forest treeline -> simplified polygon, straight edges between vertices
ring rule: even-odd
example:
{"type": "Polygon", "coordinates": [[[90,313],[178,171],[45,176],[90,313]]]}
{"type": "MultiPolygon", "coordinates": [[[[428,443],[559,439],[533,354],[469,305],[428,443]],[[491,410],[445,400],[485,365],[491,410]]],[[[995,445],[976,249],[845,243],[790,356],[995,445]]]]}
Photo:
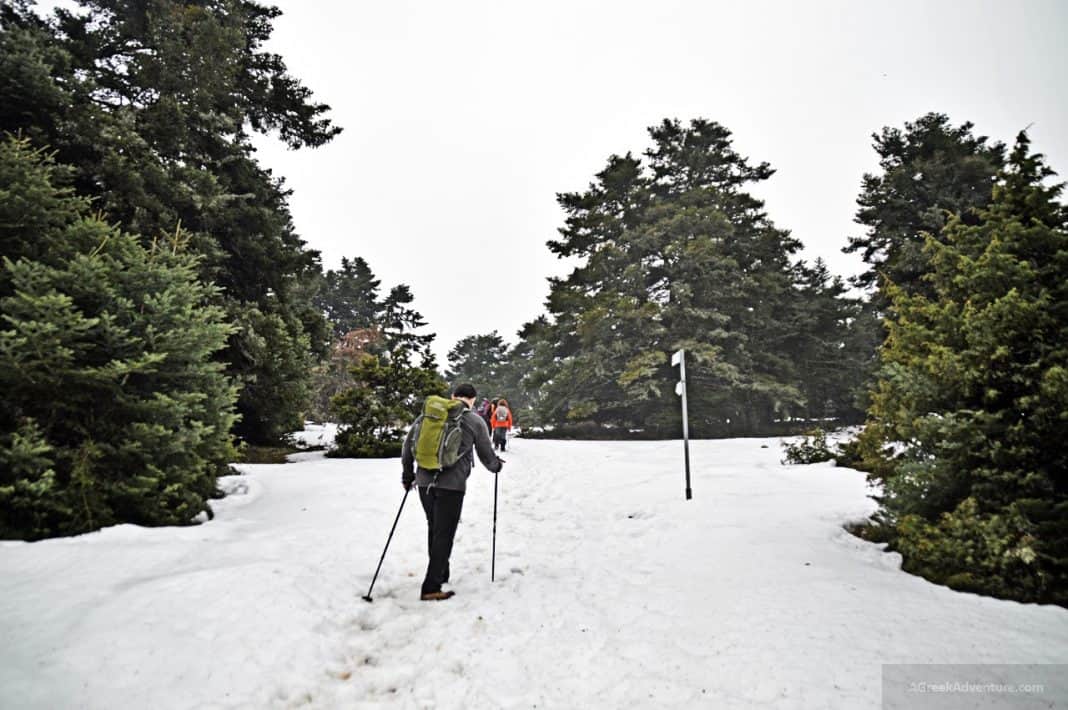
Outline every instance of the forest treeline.
{"type": "Polygon", "coordinates": [[[565,220],[547,248],[576,265],[565,277],[550,279],[545,310],[513,335],[473,334],[452,346],[442,370],[432,354],[434,337],[406,283],[385,287],[358,254],[326,271],[293,226],[285,183],[257,162],[250,136],[269,133],[293,148],[321,147],[342,130],[277,55],[263,49],[279,11],[247,0],[79,0],[80,10],[41,18],[25,0],[0,3],[0,388],[0,537],[38,538],[82,532],[118,522],[173,525],[209,515],[216,477],[248,447],[279,444],[307,418],[341,423],[335,456],[391,456],[424,397],[466,380],[487,396],[505,395],[525,432],[578,437],[677,437],[681,425],[671,353],[687,350],[690,430],[697,436],[769,435],[811,426],[865,424],[849,455],[879,486],[880,509],[864,533],[903,553],[906,568],[954,587],[1025,600],[1065,603],[1068,586],[1068,219],[1053,172],[1022,132],[1010,148],[936,112],[873,133],[879,169],[860,178],[856,236],[844,240],[843,250],[860,255],[865,269],[847,280],[799,257],[801,245],[752,193],[775,170],[738,152],[728,128],[708,118],[666,119],[648,129],[647,150],[609,155],[586,189],[557,195],[565,220]]]}
{"type": "Polygon", "coordinates": [[[247,1],[87,0],[42,19],[28,1],[0,2],[0,362],[0,537],[40,537],[81,532],[120,522],[147,524],[184,523],[209,512],[217,476],[249,446],[276,445],[314,413],[338,335],[362,328],[373,332],[366,345],[393,364],[434,365],[409,288],[402,284],[350,303],[344,275],[361,261],[324,274],[317,252],[308,248],[293,226],[285,183],[257,162],[250,136],[269,133],[293,148],[321,147],[341,131],[279,56],[264,49],[279,10],[247,1]]]}

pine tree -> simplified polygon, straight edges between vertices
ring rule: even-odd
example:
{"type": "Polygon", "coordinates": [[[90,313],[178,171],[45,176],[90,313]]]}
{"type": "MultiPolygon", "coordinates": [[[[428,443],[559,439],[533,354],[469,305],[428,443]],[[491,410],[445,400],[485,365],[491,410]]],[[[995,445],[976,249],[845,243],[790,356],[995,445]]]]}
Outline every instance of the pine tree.
{"type": "Polygon", "coordinates": [[[879,361],[874,354],[887,335],[882,321],[890,301],[885,289],[887,281],[908,292],[929,293],[923,277],[931,268],[923,249],[926,234],[940,235],[949,215],[955,214],[969,224],[976,223],[976,211],[988,205],[996,173],[1004,162],[1004,144],[973,135],[970,121],[954,127],[945,114],[927,113],[913,122],[906,122],[904,129],[885,127],[872,137],[882,173],[864,175],[855,221],[867,228],[866,235],[850,238],[844,253],[860,253],[868,268],[850,281],[869,295],[854,323],[850,339],[859,358],[861,384],[853,393],[854,407],[866,410],[870,405],[869,393],[879,361]]]}
{"type": "Polygon", "coordinates": [[[451,386],[466,382],[473,384],[481,397],[506,399],[513,416],[514,427],[538,426],[541,422],[539,404],[544,401],[546,383],[538,370],[548,369],[549,361],[544,358],[550,348],[533,343],[535,329],[545,325],[547,319],[543,317],[528,325],[519,333],[520,341],[510,348],[496,331],[483,335],[468,336],[457,343],[448,353],[449,367],[445,375],[451,386]]]}
{"type": "Polygon", "coordinates": [[[342,425],[337,454],[354,456],[383,455],[397,450],[395,431],[374,413],[408,411],[407,403],[398,411],[396,403],[384,402],[371,403],[375,397],[401,397],[407,402],[407,388],[419,393],[426,389],[425,380],[438,378],[434,356],[431,347],[436,335],[419,331],[427,325],[421,314],[409,306],[415,300],[411,290],[405,283],[392,287],[383,298],[379,294],[381,283],[363,258],[342,259],[341,268],[324,273],[315,301],[325,316],[334,337],[329,357],[314,368],[314,401],[309,413],[313,417],[334,419],[342,425]],[[392,386],[382,381],[382,377],[398,378],[392,386]]]}
{"type": "MultiPolygon", "coordinates": [[[[332,455],[352,457],[389,457],[399,455],[405,430],[419,411],[426,396],[448,394],[448,386],[438,373],[431,347],[436,335],[416,332],[426,325],[422,315],[408,306],[414,299],[409,286],[401,284],[392,288],[377,308],[378,322],[353,344],[360,351],[344,358],[356,361],[348,371],[352,385],[332,398],[329,412],[340,426],[332,455]]],[[[353,336],[362,331],[350,331],[353,336]]]]}
{"type": "Polygon", "coordinates": [[[197,279],[198,259],[186,251],[182,232],[149,246],[88,213],[88,202],[56,186],[65,173],[27,141],[8,138],[0,144],[0,215],[25,215],[28,220],[1,220],[5,252],[0,303],[0,456],[0,536],[34,538],[83,532],[120,522],[150,525],[190,523],[216,492],[215,479],[233,457],[230,437],[236,389],[212,358],[232,331],[220,308],[206,304],[218,294],[197,279]]]}
{"type": "Polygon", "coordinates": [[[566,214],[565,228],[560,229],[561,239],[548,242],[549,249],[561,257],[582,257],[585,261],[565,279],[550,279],[549,312],[554,318],[555,356],[554,373],[546,379],[544,418],[560,423],[594,420],[612,426],[637,419],[617,378],[637,353],[640,342],[619,330],[634,322],[641,302],[632,295],[643,289],[634,279],[640,275],[633,269],[628,270],[630,231],[637,227],[651,198],[648,179],[643,173],[641,161],[628,154],[622,157],[613,155],[585,193],[564,193],[557,197],[566,214]]]}
{"type": "Polygon", "coordinates": [[[399,456],[407,427],[419,413],[424,399],[430,395],[448,396],[448,387],[434,369],[410,366],[403,355],[386,356],[366,355],[351,369],[356,385],[335,397],[332,403],[332,408],[341,426],[336,437],[336,447],[331,451],[330,456],[364,458],[394,457],[399,456]]]}
{"type": "Polygon", "coordinates": [[[1027,135],[1021,133],[994,191],[990,205],[973,216],[953,216],[938,237],[927,236],[924,255],[932,267],[919,294],[890,283],[891,310],[880,378],[861,443],[876,481],[883,485],[880,519],[904,557],[905,568],[952,587],[1023,600],[1068,603],[1068,355],[1068,213],[1058,200],[1063,185],[1045,185],[1052,172],[1038,155],[1030,155],[1027,135]]]}
{"type": "Polygon", "coordinates": [[[379,296],[380,280],[376,278],[364,258],[357,257],[352,260],[342,258],[341,269],[328,271],[324,274],[324,284],[318,298],[318,304],[330,324],[335,338],[340,338],[351,331],[370,328],[380,322],[382,316],[379,296]]]}
{"type": "Polygon", "coordinates": [[[436,370],[436,359],[431,348],[436,334],[417,332],[427,325],[421,314],[409,306],[415,299],[408,285],[402,283],[392,288],[382,303],[380,322],[385,347],[394,359],[400,358],[407,364],[417,364],[420,368],[436,370]]]}
{"type": "Polygon", "coordinates": [[[582,263],[565,279],[553,279],[547,305],[552,319],[536,329],[539,345],[527,342],[525,353],[549,370],[527,379],[542,383],[537,418],[556,423],[590,421],[602,426],[662,433],[678,431],[679,411],[673,388],[677,373],[668,365],[671,353],[681,348],[688,351],[692,430],[701,435],[762,431],[775,420],[815,412],[850,412],[851,393],[835,384],[825,360],[848,353],[848,363],[860,363],[865,358],[852,352],[862,341],[855,337],[856,307],[827,273],[791,262],[801,244],[769,220],[760,201],[746,191],[747,186],[767,179],[774,173],[766,163],[752,164],[733,149],[730,131],[716,123],[697,118],[687,125],[667,120],[649,130],[654,146],[646,153],[647,165],[630,155],[612,156],[586,192],[558,196],[567,218],[558,238],[548,246],[561,257],[581,257],[582,263]],[[814,326],[824,329],[806,340],[814,326]]]}
{"type": "Polygon", "coordinates": [[[316,364],[310,339],[299,319],[285,308],[244,304],[237,307],[231,302],[227,312],[237,329],[223,352],[230,363],[240,363],[240,367],[231,366],[230,370],[240,385],[240,394],[237,405],[240,419],[234,426],[234,433],[246,441],[256,443],[279,442],[287,433],[302,429],[305,414],[313,396],[311,374],[316,364]]]}
{"type": "MultiPolygon", "coordinates": [[[[882,174],[864,174],[855,221],[868,229],[864,236],[850,238],[845,253],[859,252],[869,268],[854,279],[854,285],[866,289],[879,288],[880,275],[907,292],[925,292],[923,277],[929,270],[928,259],[924,252],[925,234],[940,235],[949,215],[957,215],[967,223],[975,224],[974,211],[984,208],[989,202],[995,176],[1004,163],[1004,146],[1001,142],[989,143],[987,137],[972,135],[973,124],[969,122],[954,127],[945,114],[929,113],[912,122],[906,122],[904,129],[884,127],[880,133],[872,135],[882,174]]],[[[881,311],[887,303],[885,296],[876,296],[876,306],[881,311]]]]}
{"type": "Polygon", "coordinates": [[[547,415],[552,410],[553,378],[559,375],[555,353],[557,329],[550,323],[547,316],[543,315],[524,325],[517,334],[520,340],[507,353],[507,366],[503,374],[504,383],[500,387],[500,393],[506,393],[517,423],[526,431],[534,427],[542,427],[553,422],[547,415]]]}
{"type": "Polygon", "coordinates": [[[448,353],[448,368],[445,373],[446,380],[453,386],[463,383],[471,383],[481,396],[491,397],[506,393],[511,397],[511,390],[506,389],[506,373],[509,361],[509,349],[496,330],[488,334],[469,336],[460,340],[448,353]]]}
{"type": "Polygon", "coordinates": [[[866,338],[870,330],[863,320],[865,313],[862,302],[858,299],[848,297],[846,285],[840,277],[832,276],[822,259],[818,259],[812,267],[800,261],[795,267],[795,287],[797,295],[787,303],[787,337],[779,344],[784,355],[793,362],[798,374],[798,385],[805,402],[803,416],[810,420],[834,420],[841,423],[859,423],[863,421],[864,409],[855,397],[867,384],[866,378],[877,344],[866,338]]]}
{"type": "Polygon", "coordinates": [[[238,434],[252,442],[267,443],[298,426],[309,394],[309,371],[315,358],[327,353],[324,316],[312,305],[309,285],[320,276],[318,254],[306,249],[292,226],[284,184],[256,163],[248,131],[275,132],[292,147],[323,145],[340,131],[325,116],[329,107],[311,101],[311,93],[288,73],[281,57],[263,50],[279,10],[240,0],[212,0],[190,4],[173,0],[82,0],[83,14],[58,10],[50,25],[35,17],[23,4],[5,5],[0,16],[4,70],[0,85],[0,129],[22,133],[56,151],[59,162],[72,166],[74,189],[95,199],[96,206],[146,242],[181,227],[189,238],[189,248],[204,257],[199,261],[201,277],[222,287],[216,300],[240,326],[219,356],[227,362],[229,373],[243,384],[238,434]]]}

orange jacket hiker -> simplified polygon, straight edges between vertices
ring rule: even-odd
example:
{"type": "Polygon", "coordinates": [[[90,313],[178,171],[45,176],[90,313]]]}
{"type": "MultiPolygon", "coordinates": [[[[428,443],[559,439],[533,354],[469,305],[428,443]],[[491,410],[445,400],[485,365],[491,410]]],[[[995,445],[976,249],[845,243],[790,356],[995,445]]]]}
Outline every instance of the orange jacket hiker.
{"type": "Polygon", "coordinates": [[[511,429],[513,425],[513,420],[511,411],[506,400],[500,399],[491,416],[492,429],[503,428],[507,430],[511,429]],[[499,415],[503,406],[506,416],[502,419],[499,415]]]}

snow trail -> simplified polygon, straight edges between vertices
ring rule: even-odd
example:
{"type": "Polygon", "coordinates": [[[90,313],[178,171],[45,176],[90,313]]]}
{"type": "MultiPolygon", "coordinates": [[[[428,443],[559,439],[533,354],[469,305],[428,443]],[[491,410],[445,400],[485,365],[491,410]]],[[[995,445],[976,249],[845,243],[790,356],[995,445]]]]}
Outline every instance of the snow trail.
{"type": "Polygon", "coordinates": [[[454,599],[430,603],[417,600],[426,561],[425,521],[417,497],[410,495],[374,591],[374,604],[362,602],[402,496],[398,460],[350,461],[302,455],[298,464],[240,467],[247,475],[224,480],[235,493],[216,504],[216,519],[199,527],[147,529],[124,525],[74,539],[0,544],[0,631],[8,641],[0,651],[0,707],[528,708],[537,707],[880,708],[883,663],[1062,663],[1068,660],[1068,611],[960,594],[900,572],[896,556],[846,534],[841,525],[871,511],[862,474],[828,465],[781,467],[778,439],[751,439],[692,442],[694,500],[684,501],[681,442],[571,442],[516,440],[509,447],[499,485],[496,583],[489,583],[494,475],[477,466],[470,480],[451,565],[454,599]]]}

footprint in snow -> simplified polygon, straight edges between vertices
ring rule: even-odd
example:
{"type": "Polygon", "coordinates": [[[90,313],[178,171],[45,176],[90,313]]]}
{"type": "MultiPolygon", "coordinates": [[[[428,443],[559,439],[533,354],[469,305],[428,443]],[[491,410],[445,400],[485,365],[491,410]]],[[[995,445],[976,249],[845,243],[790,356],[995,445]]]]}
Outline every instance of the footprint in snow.
{"type": "Polygon", "coordinates": [[[362,631],[368,632],[376,630],[378,626],[378,623],[375,619],[371,618],[366,614],[361,614],[354,619],[352,623],[362,631]]]}

